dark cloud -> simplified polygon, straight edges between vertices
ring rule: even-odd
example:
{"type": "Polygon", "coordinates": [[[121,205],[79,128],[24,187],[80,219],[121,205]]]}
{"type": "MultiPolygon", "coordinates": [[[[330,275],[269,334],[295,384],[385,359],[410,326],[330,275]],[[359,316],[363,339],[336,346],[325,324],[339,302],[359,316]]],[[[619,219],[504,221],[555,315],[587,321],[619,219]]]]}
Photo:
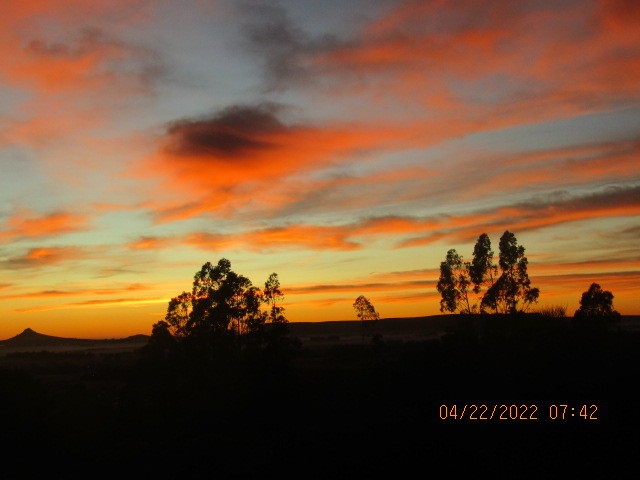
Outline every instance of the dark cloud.
{"type": "Polygon", "coordinates": [[[550,213],[560,211],[586,211],[608,209],[614,208],[619,209],[626,207],[640,207],[640,185],[636,186],[611,186],[606,188],[599,192],[581,196],[571,196],[564,192],[558,192],[550,193],[547,201],[534,200],[517,205],[524,210],[528,210],[537,212],[540,210],[546,211],[550,213]]]}
{"type": "Polygon", "coordinates": [[[640,239],[640,225],[637,225],[632,227],[624,229],[624,230],[620,232],[620,235],[636,239],[640,239]]]}
{"type": "Polygon", "coordinates": [[[536,275],[536,280],[547,283],[554,282],[562,284],[566,284],[572,281],[576,281],[589,280],[594,281],[594,277],[599,279],[597,281],[604,283],[612,282],[615,279],[624,280],[625,282],[629,281],[633,284],[632,280],[640,279],[640,271],[634,270],[636,271],[624,271],[602,272],[569,273],[565,274],[549,275],[536,275]],[[606,282],[602,281],[606,278],[606,282]]]}
{"type": "Polygon", "coordinates": [[[345,42],[334,35],[324,34],[315,38],[294,23],[284,8],[276,5],[252,4],[244,4],[244,11],[254,19],[242,26],[242,32],[245,38],[246,47],[262,61],[267,83],[266,90],[280,90],[290,85],[313,80],[314,68],[309,62],[312,55],[335,48],[345,42]]]}
{"type": "Polygon", "coordinates": [[[280,107],[273,104],[261,104],[256,106],[231,106],[209,118],[181,120],[173,123],[168,127],[167,134],[170,140],[167,149],[168,153],[180,156],[213,156],[234,157],[243,156],[250,152],[273,148],[277,146],[270,138],[274,134],[286,131],[287,127],[278,119],[276,115],[280,107]]]}

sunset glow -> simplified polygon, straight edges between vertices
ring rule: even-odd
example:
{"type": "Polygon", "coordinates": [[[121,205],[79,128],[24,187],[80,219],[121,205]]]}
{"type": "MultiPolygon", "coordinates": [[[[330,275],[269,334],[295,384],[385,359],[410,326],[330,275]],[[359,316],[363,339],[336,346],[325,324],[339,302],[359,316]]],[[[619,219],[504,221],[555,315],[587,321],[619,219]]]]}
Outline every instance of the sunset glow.
{"type": "Polygon", "coordinates": [[[438,267],[451,247],[470,259],[477,236],[487,232],[497,255],[501,233],[509,229],[526,249],[532,285],[540,289],[539,305],[565,305],[570,316],[592,281],[614,294],[614,307],[624,315],[640,314],[640,2],[632,0],[500,1],[304,1],[258,2],[34,0],[10,3],[0,17],[0,147],[0,340],[27,329],[62,337],[111,338],[151,332],[151,325],[165,316],[168,299],[190,289],[194,274],[205,262],[228,258],[233,268],[261,288],[271,272],[278,272],[285,298],[286,316],[291,322],[356,319],[352,304],[360,294],[369,298],[382,318],[439,314],[438,267]]]}

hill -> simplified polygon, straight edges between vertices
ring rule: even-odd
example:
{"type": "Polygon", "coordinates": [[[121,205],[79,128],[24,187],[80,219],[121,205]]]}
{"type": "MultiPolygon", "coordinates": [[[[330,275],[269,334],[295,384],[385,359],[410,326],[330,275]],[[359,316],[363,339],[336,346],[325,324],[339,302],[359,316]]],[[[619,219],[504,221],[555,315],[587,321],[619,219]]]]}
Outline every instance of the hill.
{"type": "Polygon", "coordinates": [[[59,337],[42,334],[35,331],[30,328],[26,328],[23,332],[11,338],[1,341],[0,340],[0,345],[11,347],[36,347],[68,345],[69,346],[84,345],[88,345],[93,341],[91,340],[59,337]]]}
{"type": "Polygon", "coordinates": [[[8,339],[0,341],[0,354],[4,354],[14,352],[21,352],[39,350],[60,351],[108,349],[119,348],[129,349],[138,347],[145,344],[148,340],[149,336],[140,334],[131,336],[125,338],[109,339],[85,339],[60,337],[42,334],[35,331],[27,327],[24,331],[17,335],[8,339]]]}
{"type": "MultiPolygon", "coordinates": [[[[435,315],[433,316],[390,318],[380,319],[375,327],[375,333],[380,333],[386,340],[424,339],[437,337],[446,331],[447,326],[452,324],[452,315],[435,315]]],[[[362,334],[362,323],[357,320],[345,320],[341,321],[305,322],[293,322],[288,325],[292,336],[297,337],[305,343],[328,342],[350,343],[360,341],[362,334]]]]}
{"type": "Polygon", "coordinates": [[[0,345],[11,347],[21,347],[60,346],[88,346],[96,344],[111,343],[117,342],[134,343],[144,342],[150,337],[140,334],[124,338],[114,339],[85,339],[60,337],[42,334],[35,331],[27,327],[24,331],[17,335],[8,339],[0,341],[0,345]]]}
{"type": "MultiPolygon", "coordinates": [[[[85,339],[58,337],[39,333],[27,327],[23,332],[11,338],[0,341],[0,352],[11,350],[53,349],[58,350],[73,349],[71,350],[117,347],[131,348],[143,345],[148,341],[149,335],[139,334],[123,338],[107,339],[85,339]]],[[[437,338],[456,325],[459,315],[451,314],[429,316],[390,318],[380,319],[375,327],[375,333],[381,334],[385,340],[421,340],[437,338]]],[[[307,322],[289,322],[289,329],[292,336],[298,338],[306,345],[333,343],[356,343],[362,340],[362,323],[357,320],[339,320],[335,321],[307,322]]],[[[640,315],[622,316],[619,328],[628,331],[640,331],[640,315]]],[[[565,321],[570,320],[566,316],[565,321]]]]}

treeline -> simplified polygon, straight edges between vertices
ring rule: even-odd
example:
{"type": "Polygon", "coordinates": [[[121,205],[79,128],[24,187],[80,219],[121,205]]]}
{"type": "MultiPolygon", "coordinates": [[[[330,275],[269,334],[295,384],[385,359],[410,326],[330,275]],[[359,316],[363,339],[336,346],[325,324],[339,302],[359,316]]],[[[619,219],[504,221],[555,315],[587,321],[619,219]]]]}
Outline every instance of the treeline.
{"type": "MultiPolygon", "coordinates": [[[[290,338],[282,304],[284,297],[277,273],[272,273],[261,288],[253,284],[250,279],[233,271],[229,259],[221,258],[216,265],[207,262],[195,273],[191,291],[185,291],[170,300],[165,318],[153,325],[151,338],[146,349],[149,355],[161,356],[174,355],[182,351],[198,352],[204,355],[232,351],[241,352],[247,350],[290,350],[298,346],[295,340],[290,338]]],[[[528,273],[528,260],[525,254],[525,247],[519,244],[514,234],[507,229],[499,239],[497,260],[488,234],[482,233],[475,243],[471,259],[467,260],[454,249],[450,249],[441,263],[437,289],[441,296],[440,311],[460,314],[517,316],[528,312],[540,298],[540,289],[532,286],[528,273]]],[[[622,316],[613,308],[613,294],[595,282],[582,295],[579,308],[572,317],[574,326],[595,329],[606,329],[617,323],[622,316]]],[[[357,317],[362,323],[362,339],[369,337],[375,342],[381,342],[381,336],[374,331],[379,315],[368,298],[361,294],[353,304],[357,317]]],[[[566,318],[566,307],[555,305],[536,310],[543,318],[566,318]]]]}
{"type": "MultiPolygon", "coordinates": [[[[465,260],[454,248],[448,251],[445,259],[440,265],[440,273],[437,289],[441,296],[440,311],[463,314],[502,314],[515,315],[527,312],[533,304],[537,303],[540,296],[540,289],[532,287],[528,272],[528,260],[525,254],[525,246],[519,245],[514,234],[507,229],[500,238],[498,260],[496,265],[489,235],[485,233],[480,235],[475,244],[471,260],[465,260]]],[[[618,322],[622,316],[613,308],[613,294],[605,290],[597,283],[592,283],[587,291],[582,294],[579,309],[574,313],[573,324],[578,327],[593,328],[606,328],[618,322]]],[[[538,313],[545,317],[564,318],[566,314],[566,308],[558,305],[540,309],[538,313]]]]}

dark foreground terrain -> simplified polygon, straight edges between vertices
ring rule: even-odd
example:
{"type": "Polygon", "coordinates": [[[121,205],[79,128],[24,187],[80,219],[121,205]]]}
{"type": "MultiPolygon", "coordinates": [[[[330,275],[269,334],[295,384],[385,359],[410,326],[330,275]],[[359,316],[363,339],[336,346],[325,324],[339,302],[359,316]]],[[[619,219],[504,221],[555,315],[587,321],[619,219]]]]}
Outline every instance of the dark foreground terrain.
{"type": "Polygon", "coordinates": [[[147,348],[116,351],[16,352],[0,357],[0,439],[3,446],[2,478],[33,478],[44,469],[49,478],[112,478],[117,475],[137,478],[255,478],[270,475],[300,478],[368,478],[374,474],[405,479],[413,469],[422,477],[491,474],[493,478],[551,478],[587,476],[591,478],[633,478],[640,458],[640,395],[636,386],[640,371],[640,336],[634,331],[577,330],[565,322],[538,318],[471,321],[455,319],[445,335],[435,338],[367,338],[365,343],[304,342],[273,350],[215,351],[205,357],[187,352],[179,355],[147,348]]]}

